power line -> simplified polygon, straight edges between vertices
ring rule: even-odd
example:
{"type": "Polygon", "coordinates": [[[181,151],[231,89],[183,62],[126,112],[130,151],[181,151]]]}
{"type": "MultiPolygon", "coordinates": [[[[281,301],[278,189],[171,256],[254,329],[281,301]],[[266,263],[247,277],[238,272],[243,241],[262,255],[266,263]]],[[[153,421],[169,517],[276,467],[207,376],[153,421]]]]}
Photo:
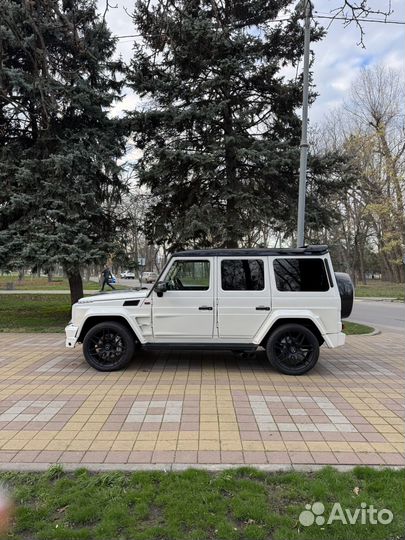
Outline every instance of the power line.
{"type": "MultiPolygon", "coordinates": [[[[399,25],[405,25],[405,21],[392,20],[376,19],[364,18],[360,19],[348,17],[340,16],[333,16],[321,15],[317,14],[312,16],[313,19],[341,20],[347,22],[370,23],[390,24],[399,25]]],[[[143,34],[132,34],[128,35],[113,36],[118,39],[132,38],[143,37],[143,34]]],[[[267,22],[286,22],[291,20],[288,18],[284,18],[280,19],[274,19],[267,22]]],[[[149,33],[148,37],[152,37],[153,35],[149,33]]],[[[155,34],[155,36],[160,36],[163,34],[155,34]]]]}
{"type": "Polygon", "coordinates": [[[335,16],[337,17],[332,16],[314,15],[313,18],[335,20],[342,20],[347,22],[370,23],[394,24],[401,25],[405,25],[405,21],[390,20],[376,19],[362,18],[360,19],[341,16],[335,16]]]}

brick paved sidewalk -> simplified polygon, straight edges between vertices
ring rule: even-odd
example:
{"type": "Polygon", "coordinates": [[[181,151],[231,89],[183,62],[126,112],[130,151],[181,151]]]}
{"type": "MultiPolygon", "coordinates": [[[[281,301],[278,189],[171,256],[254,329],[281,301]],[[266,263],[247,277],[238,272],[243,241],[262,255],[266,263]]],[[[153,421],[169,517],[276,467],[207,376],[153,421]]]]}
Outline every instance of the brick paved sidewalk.
{"type": "Polygon", "coordinates": [[[157,464],[163,466],[195,464],[240,464],[276,466],[332,465],[404,465],[403,448],[403,421],[404,339],[396,334],[386,334],[370,337],[349,336],[345,347],[334,350],[322,349],[320,362],[310,374],[299,377],[287,377],[276,372],[268,365],[263,351],[254,360],[241,360],[225,352],[143,352],[126,371],[102,374],[88,367],[82,357],[81,348],[66,351],[62,334],[0,334],[0,468],[42,467],[57,462],[73,466],[129,468],[147,464],[157,464]]]}

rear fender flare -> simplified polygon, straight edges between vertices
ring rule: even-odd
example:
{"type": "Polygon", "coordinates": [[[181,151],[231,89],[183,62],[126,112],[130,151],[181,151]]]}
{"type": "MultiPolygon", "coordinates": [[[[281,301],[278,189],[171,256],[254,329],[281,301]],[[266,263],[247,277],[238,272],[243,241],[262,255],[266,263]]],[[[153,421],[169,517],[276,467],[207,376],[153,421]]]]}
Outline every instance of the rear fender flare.
{"type": "Polygon", "coordinates": [[[287,324],[293,319],[295,323],[299,320],[310,321],[315,325],[326,344],[329,347],[333,346],[332,342],[329,338],[321,319],[310,311],[306,310],[277,310],[271,314],[254,338],[253,343],[257,345],[260,345],[269,333],[274,325],[282,321],[287,324]]]}

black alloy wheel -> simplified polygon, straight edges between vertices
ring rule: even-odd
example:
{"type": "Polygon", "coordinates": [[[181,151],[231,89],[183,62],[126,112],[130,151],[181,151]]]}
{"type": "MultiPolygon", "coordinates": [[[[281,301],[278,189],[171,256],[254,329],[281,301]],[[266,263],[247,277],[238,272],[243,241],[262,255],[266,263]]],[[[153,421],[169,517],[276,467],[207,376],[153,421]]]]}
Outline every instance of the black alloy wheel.
{"type": "Polygon", "coordinates": [[[302,325],[290,323],[279,327],[270,335],[266,347],[267,356],[270,362],[276,369],[285,374],[292,375],[300,375],[305,373],[314,367],[319,357],[319,344],[318,339],[311,330],[302,325]]]}
{"type": "Polygon", "coordinates": [[[91,328],[86,335],[83,342],[83,350],[86,361],[94,368],[100,371],[113,371],[121,369],[127,365],[131,360],[134,354],[135,348],[134,336],[121,324],[113,322],[106,322],[100,323],[91,328]]]}

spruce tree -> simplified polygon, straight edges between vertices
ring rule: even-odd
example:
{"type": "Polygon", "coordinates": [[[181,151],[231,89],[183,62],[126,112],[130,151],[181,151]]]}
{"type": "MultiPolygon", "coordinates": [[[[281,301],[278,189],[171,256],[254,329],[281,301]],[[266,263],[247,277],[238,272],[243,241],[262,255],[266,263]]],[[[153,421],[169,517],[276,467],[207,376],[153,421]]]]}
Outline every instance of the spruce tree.
{"type": "Polygon", "coordinates": [[[72,303],[84,294],[80,269],[87,264],[104,262],[114,248],[117,219],[115,209],[125,188],[117,161],[125,152],[125,135],[122,121],[109,118],[108,111],[114,101],[120,98],[122,63],[114,59],[115,41],[105,23],[96,13],[96,3],[91,0],[2,0],[0,4],[0,185],[0,266],[15,267],[25,265],[48,268],[57,263],[62,265],[69,279],[72,303]]]}
{"type": "MultiPolygon", "coordinates": [[[[130,85],[144,98],[143,108],[133,112],[131,118],[135,141],[144,153],[137,166],[140,182],[151,190],[154,201],[149,213],[146,229],[155,241],[171,245],[173,249],[189,245],[236,247],[255,226],[271,225],[273,229],[294,230],[297,203],[300,127],[299,108],[302,101],[302,78],[283,76],[283,68],[288,65],[296,68],[303,51],[303,35],[302,24],[291,0],[173,0],[166,2],[137,1],[133,19],[141,38],[137,40],[129,76],[130,85]]],[[[312,33],[312,42],[321,39],[323,31],[316,27],[312,33]]]]}

